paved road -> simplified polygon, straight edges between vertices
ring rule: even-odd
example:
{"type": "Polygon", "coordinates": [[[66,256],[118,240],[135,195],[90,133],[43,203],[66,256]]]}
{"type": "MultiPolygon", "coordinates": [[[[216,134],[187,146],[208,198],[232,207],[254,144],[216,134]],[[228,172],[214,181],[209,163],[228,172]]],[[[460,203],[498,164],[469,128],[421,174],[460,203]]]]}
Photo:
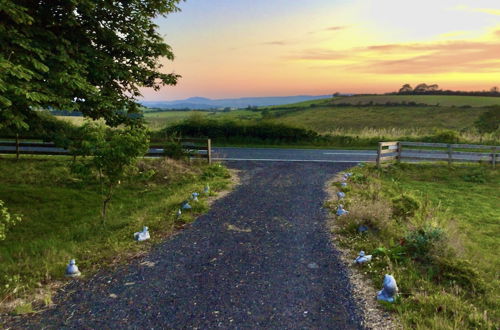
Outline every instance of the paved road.
{"type": "Polygon", "coordinates": [[[214,158],[222,160],[233,160],[237,161],[248,160],[273,161],[298,161],[321,162],[356,162],[375,161],[376,157],[376,151],[370,150],[346,150],[324,149],[289,149],[267,148],[214,148],[214,158]]]}
{"type": "MultiPolygon", "coordinates": [[[[222,160],[245,161],[251,160],[268,161],[281,161],[294,162],[298,161],[319,162],[370,162],[376,160],[376,151],[372,150],[350,150],[328,149],[295,149],[263,148],[240,148],[228,147],[226,148],[214,148],[213,153],[216,160],[222,160]]],[[[448,158],[446,151],[435,151],[418,152],[407,149],[403,149],[403,157],[422,157],[428,160],[448,158]]],[[[461,160],[482,160],[487,162],[491,160],[491,156],[487,156],[463,152],[460,154],[454,154],[454,159],[461,160]]],[[[64,152],[64,149],[56,148],[22,147],[21,150],[45,151],[51,151],[64,152]]],[[[15,150],[15,147],[8,147],[0,146],[0,150],[15,150]]],[[[152,149],[151,152],[158,152],[161,156],[162,150],[152,149]]],[[[386,156],[397,155],[395,154],[387,154],[386,156]]]]}
{"type": "Polygon", "coordinates": [[[17,319],[7,325],[15,328],[100,328],[157,329],[161,328],[194,329],[361,329],[362,325],[352,298],[348,278],[337,252],[331,244],[326,226],[326,211],[321,207],[326,196],[323,189],[326,180],[339,171],[346,169],[355,163],[271,162],[228,162],[230,167],[242,170],[242,184],[229,195],[215,202],[208,214],[202,216],[188,229],[156,247],[147,257],[124,267],[113,273],[104,271],[89,281],[74,281],[55,300],[56,308],[28,318],[17,319]]]}

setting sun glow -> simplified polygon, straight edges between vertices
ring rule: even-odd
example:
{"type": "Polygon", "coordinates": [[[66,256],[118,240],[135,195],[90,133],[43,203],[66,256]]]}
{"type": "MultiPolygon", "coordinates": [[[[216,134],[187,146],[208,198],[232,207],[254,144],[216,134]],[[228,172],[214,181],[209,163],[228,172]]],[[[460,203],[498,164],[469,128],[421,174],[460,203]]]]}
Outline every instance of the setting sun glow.
{"type": "Polygon", "coordinates": [[[403,84],[435,83],[446,89],[483,90],[500,84],[500,2],[496,0],[455,1],[451,0],[430,1],[370,0],[311,0],[307,1],[263,0],[189,0],[181,5],[181,12],[157,20],[160,30],[176,55],[175,62],[165,61],[164,71],[182,74],[178,86],[162,88],[160,92],[145,90],[144,95],[147,100],[163,100],[199,96],[215,98],[253,96],[291,95],[295,94],[372,93],[393,91],[403,84]]]}

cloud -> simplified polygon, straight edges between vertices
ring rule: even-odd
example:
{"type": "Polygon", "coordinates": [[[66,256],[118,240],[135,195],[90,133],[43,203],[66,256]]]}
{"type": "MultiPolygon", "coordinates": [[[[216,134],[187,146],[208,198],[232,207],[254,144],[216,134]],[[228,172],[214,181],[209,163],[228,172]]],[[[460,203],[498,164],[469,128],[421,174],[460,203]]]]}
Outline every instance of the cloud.
{"type": "Polygon", "coordinates": [[[477,12],[484,13],[497,16],[500,16],[500,9],[481,8],[476,8],[478,9],[473,9],[473,11],[477,12]]]}
{"type": "Polygon", "coordinates": [[[347,28],[347,26],[332,26],[327,28],[323,29],[326,31],[336,31],[343,30],[347,28]]]}
{"type": "Polygon", "coordinates": [[[468,6],[460,5],[462,6],[455,7],[459,10],[473,12],[483,13],[496,16],[500,16],[500,9],[488,8],[472,8],[468,6]]]}
{"type": "Polygon", "coordinates": [[[284,46],[289,44],[289,42],[282,40],[275,40],[277,41],[272,41],[260,43],[263,45],[281,46],[284,46]]]}
{"type": "MultiPolygon", "coordinates": [[[[367,73],[390,74],[427,74],[461,72],[477,73],[482,72],[500,72],[500,46],[500,42],[464,41],[449,41],[447,42],[413,43],[409,44],[387,44],[356,48],[343,51],[321,50],[311,50],[294,56],[295,59],[315,61],[329,61],[343,70],[367,73]]],[[[500,35],[500,30],[495,32],[500,35]]]]}

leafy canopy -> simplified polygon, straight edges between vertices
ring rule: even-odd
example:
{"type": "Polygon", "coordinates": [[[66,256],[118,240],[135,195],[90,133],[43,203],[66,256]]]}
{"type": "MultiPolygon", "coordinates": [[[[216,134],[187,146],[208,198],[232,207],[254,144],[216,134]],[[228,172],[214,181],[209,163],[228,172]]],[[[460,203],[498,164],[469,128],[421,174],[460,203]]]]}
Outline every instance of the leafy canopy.
{"type": "Polygon", "coordinates": [[[173,60],[173,53],[158,32],[153,19],[178,10],[177,5],[180,0],[120,0],[114,1],[94,0],[0,0],[0,126],[10,126],[19,129],[28,129],[27,121],[30,111],[42,108],[81,111],[84,115],[94,119],[103,118],[112,126],[134,122],[128,114],[140,112],[136,100],[141,94],[139,87],[151,87],[157,90],[163,85],[175,85],[179,76],[172,73],[162,73],[160,59],[165,58],[173,60]]]}
{"type": "Polygon", "coordinates": [[[102,124],[94,123],[88,123],[80,128],[80,140],[75,140],[70,149],[74,155],[85,156],[91,157],[81,157],[79,162],[73,165],[73,170],[79,174],[97,176],[101,185],[101,192],[103,199],[102,216],[105,217],[107,205],[111,199],[115,188],[120,184],[121,180],[126,179],[132,170],[136,167],[137,159],[145,154],[149,148],[149,140],[146,128],[137,127],[122,129],[109,129],[102,124]]]}

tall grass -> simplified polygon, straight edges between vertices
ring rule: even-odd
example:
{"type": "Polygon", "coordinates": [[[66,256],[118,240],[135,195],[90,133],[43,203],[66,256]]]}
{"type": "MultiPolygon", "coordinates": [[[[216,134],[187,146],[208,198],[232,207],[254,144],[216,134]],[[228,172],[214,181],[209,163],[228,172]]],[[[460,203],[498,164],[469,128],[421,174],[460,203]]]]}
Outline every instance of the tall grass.
{"type": "MultiPolygon", "coordinates": [[[[361,269],[372,280],[376,288],[381,287],[384,274],[391,273],[396,279],[401,293],[394,304],[383,304],[386,308],[398,314],[405,328],[428,329],[496,329],[500,321],[499,288],[498,269],[500,262],[496,255],[500,247],[498,233],[500,215],[497,206],[500,202],[500,196],[496,193],[500,188],[500,174],[489,166],[477,165],[463,165],[451,167],[433,164],[394,164],[379,170],[372,166],[353,169],[354,174],[348,186],[347,199],[343,203],[350,213],[335,220],[333,229],[338,243],[351,250],[353,259],[361,249],[374,256],[372,262],[361,269]],[[370,229],[365,233],[358,232],[359,225],[365,225],[370,229]]],[[[334,210],[339,201],[333,200],[329,204],[334,210]]]]}

